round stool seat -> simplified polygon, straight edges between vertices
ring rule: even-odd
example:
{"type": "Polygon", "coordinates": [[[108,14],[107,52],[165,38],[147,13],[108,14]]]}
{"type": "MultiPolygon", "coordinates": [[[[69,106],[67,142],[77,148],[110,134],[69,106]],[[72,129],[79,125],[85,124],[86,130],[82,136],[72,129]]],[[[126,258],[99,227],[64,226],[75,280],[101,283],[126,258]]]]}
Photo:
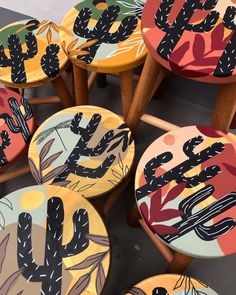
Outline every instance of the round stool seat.
{"type": "Polygon", "coordinates": [[[193,257],[213,258],[236,253],[236,186],[236,135],[206,126],[192,126],[177,129],[165,134],[152,143],[144,153],[138,165],[135,180],[136,201],[143,218],[152,231],[170,247],[177,251],[193,257]]]}
{"type": "Polygon", "coordinates": [[[14,92],[0,87],[0,170],[1,170],[14,161],[24,150],[26,146],[29,141],[34,130],[35,123],[31,107],[30,106],[25,98],[14,92]]]}
{"type": "Polygon", "coordinates": [[[28,19],[9,24],[9,25],[0,29],[0,81],[4,84],[10,86],[16,86],[16,84],[20,87],[27,86],[28,87],[41,85],[43,82],[48,81],[58,76],[68,61],[67,57],[60,46],[59,37],[58,33],[59,29],[56,24],[48,21],[44,21],[40,22],[35,19],[28,19]]]}
{"type": "Polygon", "coordinates": [[[96,0],[90,2],[86,1],[81,1],[67,13],[62,22],[60,28],[60,38],[65,51],[73,62],[83,67],[94,71],[107,73],[118,72],[129,70],[143,63],[145,57],[147,53],[143,40],[141,32],[141,15],[145,0],[112,1],[96,0]]]}
{"type": "Polygon", "coordinates": [[[44,183],[65,186],[79,193],[87,198],[100,196],[108,192],[118,185],[129,173],[134,157],[134,143],[128,126],[115,114],[105,109],[94,106],[80,106],[66,109],[55,114],[47,120],[39,127],[32,140],[29,149],[29,161],[32,173],[38,183],[44,183]]]}
{"type": "Polygon", "coordinates": [[[31,186],[14,192],[1,199],[0,240],[1,253],[0,278],[0,289],[4,295],[6,290],[13,294],[66,294],[100,294],[104,284],[108,271],[110,259],[110,248],[106,229],[99,215],[90,203],[78,194],[67,189],[54,186],[31,186]]]}
{"type": "Polygon", "coordinates": [[[231,0],[227,1],[213,1],[207,0],[203,1],[195,0],[186,1],[178,0],[156,1],[148,0],[145,6],[142,16],[142,30],[145,43],[151,54],[160,64],[177,74],[188,78],[211,83],[225,83],[236,82],[236,26],[235,22],[236,12],[236,8],[235,1],[231,0]]]}
{"type": "Polygon", "coordinates": [[[195,294],[214,295],[218,294],[205,284],[199,281],[189,277],[182,275],[169,274],[160,275],[151,277],[139,283],[134,287],[129,290],[126,294],[137,295],[170,295],[195,294]]]}

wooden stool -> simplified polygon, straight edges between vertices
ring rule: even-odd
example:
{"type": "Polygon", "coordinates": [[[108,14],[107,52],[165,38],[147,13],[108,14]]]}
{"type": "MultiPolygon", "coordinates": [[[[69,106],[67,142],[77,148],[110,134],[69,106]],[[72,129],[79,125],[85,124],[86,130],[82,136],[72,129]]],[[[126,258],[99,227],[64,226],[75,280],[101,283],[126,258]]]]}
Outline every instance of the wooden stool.
{"type": "MultiPolygon", "coordinates": [[[[217,128],[227,130],[232,120],[236,110],[236,51],[235,40],[236,36],[235,32],[236,28],[234,21],[236,14],[236,8],[232,1],[210,1],[212,0],[198,1],[192,0],[187,2],[170,0],[164,1],[159,0],[155,1],[148,0],[144,8],[142,16],[142,30],[144,41],[149,51],[143,71],[138,84],[130,111],[127,119],[127,123],[133,132],[134,131],[148,104],[152,90],[160,84],[168,70],[190,79],[210,83],[218,83],[220,87],[212,119],[212,125],[217,128]]],[[[145,120],[152,124],[151,120],[145,120]]]]}
{"type": "Polygon", "coordinates": [[[18,94],[12,91],[0,87],[0,143],[0,183],[11,179],[26,173],[29,172],[29,165],[25,166],[15,169],[11,172],[5,172],[7,167],[13,164],[18,157],[24,153],[31,138],[33,132],[35,128],[35,122],[31,108],[27,101],[22,97],[18,94]]]}
{"type": "Polygon", "coordinates": [[[81,1],[73,8],[69,11],[62,21],[60,29],[60,37],[62,46],[74,65],[75,88],[77,105],[88,104],[87,74],[87,70],[94,71],[100,73],[119,73],[123,110],[123,114],[126,119],[133,97],[133,69],[137,66],[143,63],[147,52],[142,38],[141,29],[141,23],[140,19],[145,0],[135,1],[131,0],[127,1],[111,1],[112,3],[101,0],[89,2],[87,1],[81,1]]]}
{"type": "Polygon", "coordinates": [[[31,99],[32,104],[59,102],[61,101],[65,107],[69,107],[73,105],[71,96],[61,75],[69,64],[69,61],[60,46],[58,33],[59,29],[56,24],[46,20],[41,22],[35,19],[30,20],[23,20],[8,25],[0,30],[0,82],[4,84],[7,87],[17,89],[31,88],[33,87],[40,86],[48,82],[51,82],[57,93],[58,97],[51,97],[31,99]]]}
{"type": "Polygon", "coordinates": [[[96,198],[109,192],[117,187],[120,191],[120,185],[125,188],[134,157],[134,142],[131,136],[131,133],[126,124],[115,114],[105,109],[94,106],[80,106],[63,110],[55,114],[44,122],[38,129],[31,142],[29,150],[29,162],[32,174],[38,183],[44,183],[65,186],[70,189],[77,192],[86,198],[96,198]]]}
{"type": "Polygon", "coordinates": [[[200,294],[205,295],[217,295],[217,293],[210,288],[210,287],[203,283],[198,280],[182,275],[168,274],[160,275],[151,277],[140,282],[125,293],[127,295],[129,294],[134,295],[175,295],[179,294],[179,295],[183,294],[196,295],[200,294]]]}
{"type": "Polygon", "coordinates": [[[96,295],[100,294],[104,285],[108,271],[110,259],[110,247],[108,235],[104,224],[99,215],[90,203],[78,194],[67,189],[56,186],[42,186],[38,185],[18,190],[1,199],[2,212],[0,236],[1,254],[1,266],[0,289],[4,295],[6,289],[13,294],[45,294],[49,295],[62,294],[81,294],[85,292],[96,295]]]}
{"type": "Polygon", "coordinates": [[[136,201],[143,220],[140,220],[141,225],[159,248],[169,263],[168,272],[182,273],[194,257],[207,258],[212,258],[224,256],[236,253],[235,241],[236,237],[236,192],[235,188],[236,174],[236,136],[232,134],[211,127],[199,126],[191,126],[177,129],[162,136],[152,143],[144,153],[137,167],[135,182],[136,201]],[[174,257],[168,247],[178,251],[174,257]],[[153,233],[158,239],[153,238],[153,233]]]}

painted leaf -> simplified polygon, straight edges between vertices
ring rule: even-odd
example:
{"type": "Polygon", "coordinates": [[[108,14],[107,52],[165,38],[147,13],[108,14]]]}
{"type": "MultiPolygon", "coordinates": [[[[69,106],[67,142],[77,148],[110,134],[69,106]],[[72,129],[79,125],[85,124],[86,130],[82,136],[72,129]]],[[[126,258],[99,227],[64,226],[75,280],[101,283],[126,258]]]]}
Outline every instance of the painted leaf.
{"type": "Polygon", "coordinates": [[[185,276],[183,275],[181,275],[179,279],[177,281],[175,285],[173,290],[180,288],[183,284],[185,279],[185,276]]]}
{"type": "Polygon", "coordinates": [[[43,25],[41,27],[36,34],[37,35],[41,34],[48,28],[49,24],[50,23],[43,25]]]}
{"type": "Polygon", "coordinates": [[[226,163],[223,163],[224,167],[234,176],[236,176],[236,167],[226,163]]]}
{"type": "Polygon", "coordinates": [[[217,65],[219,58],[218,56],[213,56],[215,57],[200,57],[196,60],[191,63],[191,65],[198,66],[213,66],[217,65]]]}
{"type": "Polygon", "coordinates": [[[0,288],[0,294],[3,295],[7,295],[10,290],[14,285],[19,277],[23,271],[23,269],[21,269],[17,271],[12,274],[3,284],[0,288]]]}
{"type": "Polygon", "coordinates": [[[184,43],[171,54],[170,59],[171,60],[175,63],[177,64],[181,61],[185,54],[188,50],[190,46],[190,42],[188,41],[184,43]]]}
{"type": "Polygon", "coordinates": [[[54,143],[55,139],[52,139],[48,141],[42,148],[39,155],[40,161],[43,161],[44,160],[46,156],[49,152],[53,143],[54,143]]]}
{"type": "Polygon", "coordinates": [[[24,291],[23,289],[22,292],[21,290],[18,294],[17,292],[17,295],[22,295],[24,291]]]}
{"type": "Polygon", "coordinates": [[[88,184],[83,186],[76,191],[78,192],[82,192],[89,189],[95,185],[97,183],[92,183],[94,184],[88,184]]]}
{"type": "Polygon", "coordinates": [[[82,293],[87,287],[90,281],[90,274],[88,274],[90,273],[86,274],[80,277],[76,284],[75,284],[69,292],[68,295],[78,295],[82,293]]]}
{"type": "Polygon", "coordinates": [[[118,183],[116,180],[107,180],[114,186],[116,186],[118,183]]]}
{"type": "Polygon", "coordinates": [[[53,164],[56,159],[62,154],[62,151],[57,153],[53,155],[52,155],[48,158],[42,162],[41,167],[42,170],[44,170],[51,166],[51,164],[53,164]]]}
{"type": "Polygon", "coordinates": [[[59,28],[57,24],[53,23],[51,23],[51,27],[55,30],[55,32],[59,33],[59,28]]]}
{"type": "Polygon", "coordinates": [[[52,33],[50,29],[49,29],[46,35],[46,37],[49,45],[51,43],[52,37],[52,33]]]}
{"type": "Polygon", "coordinates": [[[67,268],[67,270],[78,270],[85,269],[95,264],[96,264],[102,260],[106,253],[107,252],[102,252],[91,255],[86,258],[81,262],[71,267],[67,268]]]}
{"type": "Polygon", "coordinates": [[[135,287],[134,287],[128,291],[129,294],[136,295],[147,295],[144,291],[139,288],[135,287]]]}
{"type": "Polygon", "coordinates": [[[223,41],[224,37],[224,31],[225,27],[224,27],[223,23],[219,23],[214,29],[211,34],[211,49],[212,51],[216,50],[220,50],[225,48],[223,41]]]}
{"type": "Polygon", "coordinates": [[[122,172],[124,170],[124,166],[123,162],[121,158],[121,154],[119,152],[118,157],[118,163],[121,170],[122,172]]]}
{"type": "Polygon", "coordinates": [[[193,44],[192,51],[193,51],[193,55],[194,59],[198,62],[198,59],[203,57],[204,56],[205,48],[205,43],[204,39],[201,34],[196,34],[195,37],[193,44]]]}
{"type": "Polygon", "coordinates": [[[6,198],[1,198],[0,200],[0,204],[2,204],[6,206],[11,210],[13,210],[13,207],[11,202],[6,198]]]}
{"type": "Polygon", "coordinates": [[[171,220],[171,219],[183,216],[183,212],[179,210],[173,209],[164,209],[166,210],[161,210],[156,216],[152,216],[152,221],[159,222],[171,220]]]}
{"type": "Polygon", "coordinates": [[[6,251],[8,243],[10,236],[10,234],[8,234],[3,240],[0,245],[0,274],[2,270],[2,266],[6,256],[6,251]]]}
{"type": "Polygon", "coordinates": [[[176,234],[178,233],[178,229],[177,228],[173,226],[161,225],[152,225],[152,229],[154,229],[155,233],[157,233],[161,235],[170,234],[176,234]]]}
{"type": "Polygon", "coordinates": [[[111,147],[106,151],[109,152],[113,150],[118,147],[121,142],[122,142],[123,138],[121,138],[121,139],[117,141],[113,144],[112,143],[111,147]]]}
{"type": "Polygon", "coordinates": [[[196,126],[199,131],[203,134],[209,137],[215,138],[219,138],[223,136],[222,134],[228,135],[227,134],[227,132],[225,131],[220,130],[213,128],[209,126],[196,126]]]}
{"type": "Polygon", "coordinates": [[[64,121],[60,123],[55,126],[56,129],[69,128],[71,124],[72,120],[70,119],[65,121],[64,121]]]}
{"type": "Polygon", "coordinates": [[[107,236],[103,236],[91,234],[88,234],[87,236],[89,239],[90,240],[99,245],[106,246],[110,246],[110,242],[108,237],[107,236]]]}
{"type": "Polygon", "coordinates": [[[28,161],[29,161],[29,165],[31,172],[34,177],[34,178],[38,184],[41,184],[42,182],[41,178],[41,174],[38,170],[33,160],[31,159],[33,158],[29,158],[28,161]]]}
{"type": "Polygon", "coordinates": [[[148,222],[149,218],[149,212],[147,204],[144,202],[142,204],[141,202],[140,208],[139,206],[141,213],[142,211],[142,214],[145,220],[148,222]]]}
{"type": "Polygon", "coordinates": [[[0,229],[1,227],[4,231],[5,225],[5,220],[4,216],[0,210],[0,229]]]}
{"type": "Polygon", "coordinates": [[[112,170],[112,174],[117,178],[121,180],[123,177],[122,175],[113,169],[110,170],[112,170]]]}
{"type": "Polygon", "coordinates": [[[69,45],[68,44],[67,51],[71,51],[77,43],[78,41],[78,39],[73,40],[69,45]]]}
{"type": "Polygon", "coordinates": [[[44,183],[54,178],[63,172],[67,169],[67,165],[63,165],[61,166],[60,166],[54,169],[47,174],[43,177],[42,182],[44,183]]]}
{"type": "Polygon", "coordinates": [[[104,270],[101,262],[100,264],[99,262],[98,267],[96,281],[96,290],[98,295],[100,295],[102,291],[103,287],[105,283],[105,275],[104,270]]]}
{"type": "Polygon", "coordinates": [[[167,194],[162,204],[162,208],[163,207],[169,202],[173,200],[179,196],[183,191],[185,188],[187,184],[187,182],[183,182],[179,184],[171,189],[167,194]]]}
{"type": "Polygon", "coordinates": [[[69,180],[64,181],[54,182],[53,185],[62,187],[66,187],[67,185],[71,183],[71,181],[69,180]]]}
{"type": "Polygon", "coordinates": [[[89,47],[95,44],[96,42],[97,44],[98,39],[95,39],[88,41],[78,46],[77,49],[81,49],[89,47]]]}

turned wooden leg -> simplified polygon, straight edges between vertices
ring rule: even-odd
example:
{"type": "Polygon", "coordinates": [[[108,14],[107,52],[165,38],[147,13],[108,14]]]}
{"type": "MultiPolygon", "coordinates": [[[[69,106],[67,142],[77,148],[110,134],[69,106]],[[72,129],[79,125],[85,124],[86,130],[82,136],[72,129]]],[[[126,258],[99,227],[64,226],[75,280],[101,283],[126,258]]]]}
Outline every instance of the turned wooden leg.
{"type": "Polygon", "coordinates": [[[139,226],[139,220],[141,217],[137,206],[135,202],[132,207],[128,215],[127,220],[128,225],[132,227],[136,227],[139,226]]]}
{"type": "Polygon", "coordinates": [[[75,88],[75,93],[76,105],[85,105],[89,104],[88,99],[88,83],[87,70],[80,67],[74,64],[73,65],[74,80],[75,88]]]}
{"type": "Polygon", "coordinates": [[[231,128],[235,129],[236,127],[236,112],[231,123],[230,128],[231,128]]]}
{"type": "Polygon", "coordinates": [[[91,203],[95,208],[99,214],[101,216],[104,221],[105,219],[105,214],[103,210],[103,206],[104,204],[101,198],[95,198],[97,199],[93,199],[92,198],[91,203]]]}
{"type": "Polygon", "coordinates": [[[166,271],[166,273],[171,273],[182,274],[192,261],[193,259],[193,257],[188,256],[178,252],[176,252],[173,259],[169,265],[166,271]]]}
{"type": "Polygon", "coordinates": [[[52,85],[53,85],[58,96],[61,100],[61,101],[65,108],[68,108],[73,106],[72,98],[67,87],[65,82],[61,76],[60,76],[55,79],[51,81],[52,85]]]}
{"type": "Polygon", "coordinates": [[[102,73],[98,73],[96,78],[96,82],[98,83],[96,83],[98,88],[105,88],[107,85],[107,79],[106,74],[102,73]]]}
{"type": "Polygon", "coordinates": [[[148,54],[143,69],[142,73],[139,80],[131,106],[129,112],[127,119],[127,123],[132,132],[135,132],[141,117],[144,113],[147,106],[151,98],[152,92],[155,86],[159,85],[165,76],[165,71],[163,71],[161,66],[154,60],[150,54],[148,54]]]}
{"type": "Polygon", "coordinates": [[[67,81],[68,85],[68,89],[72,97],[74,97],[74,83],[73,70],[72,63],[66,70],[67,81]]]}
{"type": "Polygon", "coordinates": [[[126,121],[129,111],[130,108],[132,103],[134,91],[133,90],[133,70],[127,70],[129,71],[124,71],[119,73],[120,81],[121,95],[122,101],[122,105],[124,121],[126,121]]]}
{"type": "Polygon", "coordinates": [[[236,83],[231,83],[233,84],[224,84],[220,86],[218,96],[216,100],[215,106],[212,118],[212,126],[219,129],[228,130],[236,111],[236,83]]]}

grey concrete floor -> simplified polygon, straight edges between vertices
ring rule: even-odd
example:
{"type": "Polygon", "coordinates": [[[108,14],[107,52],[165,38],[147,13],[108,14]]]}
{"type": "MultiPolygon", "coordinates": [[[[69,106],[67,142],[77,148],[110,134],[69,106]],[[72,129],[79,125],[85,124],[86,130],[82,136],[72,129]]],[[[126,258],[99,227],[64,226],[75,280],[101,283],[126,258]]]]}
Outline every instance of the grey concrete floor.
{"type": "MultiPolygon", "coordinates": [[[[167,265],[165,261],[159,252],[145,234],[140,228],[130,228],[127,224],[126,219],[131,204],[134,199],[134,191],[132,183],[109,213],[107,220],[107,224],[112,243],[112,259],[110,273],[103,295],[120,295],[128,287],[150,276],[160,274],[164,272],[167,265]]],[[[200,124],[210,124],[212,110],[217,90],[216,86],[199,83],[187,80],[177,76],[171,75],[167,83],[163,96],[157,100],[153,99],[149,107],[147,112],[160,117],[180,126],[200,124]]],[[[209,260],[195,259],[185,273],[206,282],[221,295],[236,295],[236,285],[235,281],[236,271],[236,256],[232,256],[219,259],[209,260]]],[[[95,85],[90,93],[90,104],[102,106],[117,113],[121,113],[121,104],[118,79],[108,76],[108,86],[103,89],[98,89],[95,85]]],[[[164,132],[141,122],[138,130],[136,138],[137,151],[136,156],[136,162],[140,158],[145,149],[158,137],[164,132]]],[[[17,179],[0,186],[0,195],[1,197],[15,190],[35,183],[30,174],[17,179]]],[[[38,106],[35,111],[38,125],[52,114],[61,109],[61,105],[54,105],[52,106],[38,106]]],[[[26,17],[0,7],[0,27],[15,20],[22,19],[26,17]]],[[[26,97],[44,95],[49,95],[54,94],[52,87],[49,84],[26,92],[26,97]]]]}

